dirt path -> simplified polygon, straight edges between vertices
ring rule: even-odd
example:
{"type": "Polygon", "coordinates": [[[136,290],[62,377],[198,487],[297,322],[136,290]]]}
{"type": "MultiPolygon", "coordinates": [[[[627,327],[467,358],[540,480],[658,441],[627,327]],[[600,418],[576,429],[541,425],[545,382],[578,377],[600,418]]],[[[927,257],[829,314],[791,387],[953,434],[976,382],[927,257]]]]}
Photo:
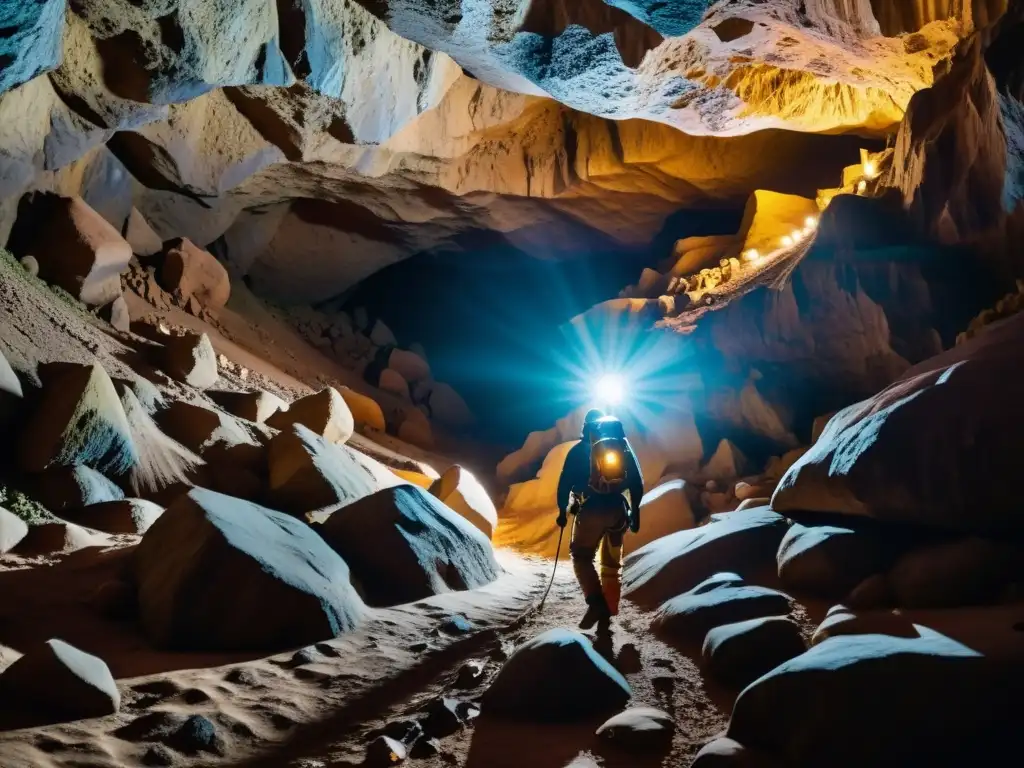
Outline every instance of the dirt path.
{"type": "MultiPolygon", "coordinates": [[[[732,699],[727,692],[707,686],[695,661],[683,651],[666,644],[648,632],[650,616],[625,601],[610,634],[599,638],[595,632],[587,632],[598,651],[626,676],[633,690],[632,704],[656,706],[674,715],[678,727],[670,753],[644,757],[603,744],[593,733],[604,717],[572,725],[500,722],[480,715],[467,727],[436,741],[436,755],[410,758],[409,764],[428,768],[463,766],[467,768],[557,768],[596,765],[626,768],[687,765],[699,749],[725,727],[732,699]]],[[[243,764],[248,768],[317,768],[362,764],[366,746],[383,728],[421,717],[433,703],[444,697],[473,703],[500,669],[502,661],[520,644],[551,628],[576,626],[585,608],[569,564],[562,560],[546,606],[539,613],[534,606],[509,626],[489,630],[451,647],[416,670],[368,693],[362,702],[352,702],[349,715],[337,715],[297,736],[279,752],[243,764]],[[466,667],[480,666],[484,671],[471,687],[460,687],[459,676],[466,667]]],[[[545,584],[536,584],[532,594],[535,606],[545,584]]]]}

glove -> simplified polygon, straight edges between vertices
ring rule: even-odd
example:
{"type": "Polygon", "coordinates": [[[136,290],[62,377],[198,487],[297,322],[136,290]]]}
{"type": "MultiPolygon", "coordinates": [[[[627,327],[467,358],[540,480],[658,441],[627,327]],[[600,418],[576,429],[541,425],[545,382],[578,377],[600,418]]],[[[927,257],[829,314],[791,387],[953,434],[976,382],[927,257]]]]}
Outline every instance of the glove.
{"type": "Polygon", "coordinates": [[[638,511],[634,511],[629,517],[629,527],[631,532],[635,534],[639,532],[640,522],[639,515],[638,511]]]}
{"type": "Polygon", "coordinates": [[[558,516],[556,521],[559,528],[564,528],[567,523],[567,518],[566,514],[563,510],[558,516]]]}

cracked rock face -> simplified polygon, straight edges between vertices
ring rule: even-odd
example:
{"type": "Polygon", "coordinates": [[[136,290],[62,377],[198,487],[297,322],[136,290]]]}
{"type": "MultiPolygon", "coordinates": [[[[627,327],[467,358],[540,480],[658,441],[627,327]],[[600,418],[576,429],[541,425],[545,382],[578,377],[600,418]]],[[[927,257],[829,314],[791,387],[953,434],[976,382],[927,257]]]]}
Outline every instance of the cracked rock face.
{"type": "Polygon", "coordinates": [[[1006,2],[882,3],[859,0],[730,0],[726,2],[625,0],[445,0],[76,0],[6,4],[0,22],[8,33],[0,44],[0,240],[6,240],[21,195],[36,188],[80,197],[121,231],[134,206],[162,240],[183,236],[225,258],[236,277],[247,274],[256,290],[279,300],[310,303],[337,295],[382,267],[424,250],[472,248],[473,237],[499,238],[533,255],[555,257],[606,247],[629,248],[649,243],[671,213],[685,207],[740,204],[756,187],[810,195],[853,161],[862,136],[880,136],[898,125],[914,93],[929,85],[961,37],[1002,13],[1006,2]]]}

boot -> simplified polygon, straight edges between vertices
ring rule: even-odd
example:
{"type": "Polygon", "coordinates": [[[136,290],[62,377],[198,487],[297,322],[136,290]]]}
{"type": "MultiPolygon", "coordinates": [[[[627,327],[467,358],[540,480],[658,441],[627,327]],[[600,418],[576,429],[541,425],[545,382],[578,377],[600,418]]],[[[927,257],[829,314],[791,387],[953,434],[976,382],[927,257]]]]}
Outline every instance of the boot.
{"type": "Polygon", "coordinates": [[[621,582],[617,579],[607,579],[602,584],[602,590],[609,613],[612,617],[618,615],[621,590],[621,582]]]}
{"type": "Polygon", "coordinates": [[[597,624],[607,624],[610,620],[611,615],[603,594],[598,593],[587,597],[587,601],[588,608],[584,616],[579,625],[579,629],[588,630],[592,628],[597,624]]]}

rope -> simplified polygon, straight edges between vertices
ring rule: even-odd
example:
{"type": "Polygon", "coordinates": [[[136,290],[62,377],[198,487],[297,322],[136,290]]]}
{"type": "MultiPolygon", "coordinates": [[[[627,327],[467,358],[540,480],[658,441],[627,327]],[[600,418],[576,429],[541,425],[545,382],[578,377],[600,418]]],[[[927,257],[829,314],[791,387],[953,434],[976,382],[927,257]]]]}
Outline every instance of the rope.
{"type": "Polygon", "coordinates": [[[560,530],[554,565],[550,581],[544,594],[538,606],[537,611],[542,610],[549,593],[552,587],[554,581],[560,554],[561,545],[565,529],[563,525],[560,530]]]}

